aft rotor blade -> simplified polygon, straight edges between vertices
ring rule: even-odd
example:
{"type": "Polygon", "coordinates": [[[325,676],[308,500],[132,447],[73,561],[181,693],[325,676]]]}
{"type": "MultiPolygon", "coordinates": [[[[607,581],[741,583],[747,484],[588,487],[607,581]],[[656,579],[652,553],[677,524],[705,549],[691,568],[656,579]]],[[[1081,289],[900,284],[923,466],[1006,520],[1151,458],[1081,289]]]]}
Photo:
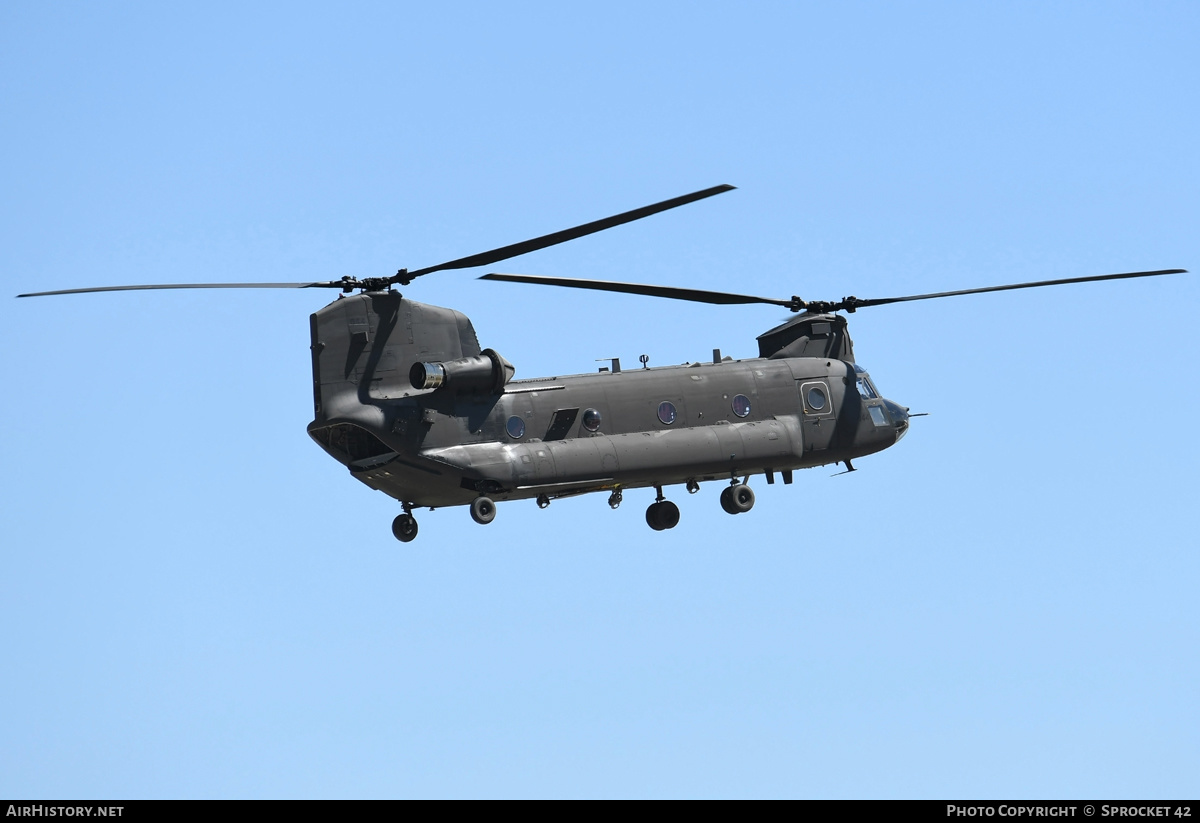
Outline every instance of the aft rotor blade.
{"type": "Polygon", "coordinates": [[[797,298],[785,300],[731,293],[673,287],[597,280],[514,274],[490,273],[478,279],[566,287],[658,297],[721,305],[751,304],[760,303],[792,308],[797,298]]]}
{"type": "Polygon", "coordinates": [[[1124,273],[1021,283],[927,294],[875,299],[844,298],[836,307],[853,311],[857,308],[954,296],[1069,284],[1167,275],[1188,272],[1183,269],[1162,270],[1124,273]]]}
{"type": "Polygon", "coordinates": [[[468,268],[487,265],[555,245],[646,217],[734,189],[731,185],[724,184],[602,219],[532,239],[429,267],[399,274],[396,279],[401,282],[426,274],[442,270],[468,268]]]}
{"type": "Polygon", "coordinates": [[[334,287],[339,288],[343,285],[339,280],[328,282],[292,283],[215,283],[193,284],[162,284],[130,285],[71,289],[21,294],[16,297],[31,297],[101,292],[145,290],[183,289],[272,288],[307,288],[334,287]]]}

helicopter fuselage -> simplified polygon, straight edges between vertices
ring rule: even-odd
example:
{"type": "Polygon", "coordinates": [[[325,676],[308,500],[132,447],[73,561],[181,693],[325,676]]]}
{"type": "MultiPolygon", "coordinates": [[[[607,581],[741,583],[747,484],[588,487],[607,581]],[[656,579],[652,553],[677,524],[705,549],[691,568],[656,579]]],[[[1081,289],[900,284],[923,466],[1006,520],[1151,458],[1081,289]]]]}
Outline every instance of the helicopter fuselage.
{"type": "MultiPolygon", "coordinates": [[[[894,445],[907,429],[907,410],[880,397],[865,372],[849,359],[787,355],[736,360],[727,357],[669,367],[621,369],[618,364],[595,373],[511,381],[512,368],[491,350],[480,351],[469,319],[454,310],[414,303],[389,290],[337,300],[312,317],[316,417],[308,430],[319,444],[364,483],[412,507],[466,505],[482,495],[496,500],[558,497],[595,491],[688,484],[765,474],[772,483],[777,471],[789,483],[792,470],[848,461],[894,445]]],[[[842,322],[838,353],[852,358],[842,322]]]]}

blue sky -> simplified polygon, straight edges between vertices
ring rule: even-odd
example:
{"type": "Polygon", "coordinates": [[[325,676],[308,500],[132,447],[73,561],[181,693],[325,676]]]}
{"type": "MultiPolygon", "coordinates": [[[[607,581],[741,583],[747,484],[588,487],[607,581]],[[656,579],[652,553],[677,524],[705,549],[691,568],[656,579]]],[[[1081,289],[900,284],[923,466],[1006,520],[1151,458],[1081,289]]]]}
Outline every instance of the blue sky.
{"type": "MultiPolygon", "coordinates": [[[[730,519],[711,484],[693,497],[676,490],[681,526],[656,534],[644,525],[645,491],[611,512],[602,497],[506,504],[486,528],[458,508],[422,514],[419,540],[403,547],[389,533],[398,505],[350,478],[304,434],[311,409],[307,316],[330,297],[313,291],[157,292],[0,301],[6,383],[1,442],[0,795],[58,797],[634,796],[954,797],[1180,797],[1200,789],[1200,608],[1198,604],[1195,274],[866,309],[850,317],[857,355],[886,396],[922,412],[903,442],[839,478],[820,468],[759,491],[754,512],[730,519]]],[[[885,296],[1144,269],[1198,267],[1199,8],[1193,3],[617,4],[589,10],[537,5],[12,3],[0,7],[2,276],[8,292],[145,282],[324,280],[426,266],[724,182],[738,191],[503,264],[501,270],[826,299],[885,296]]],[[[596,357],[649,355],[652,366],[755,352],[754,337],[783,318],[773,307],[715,307],[475,281],[481,271],[432,274],[404,290],[416,300],[459,308],[524,377],[591,371],[596,357]]]]}

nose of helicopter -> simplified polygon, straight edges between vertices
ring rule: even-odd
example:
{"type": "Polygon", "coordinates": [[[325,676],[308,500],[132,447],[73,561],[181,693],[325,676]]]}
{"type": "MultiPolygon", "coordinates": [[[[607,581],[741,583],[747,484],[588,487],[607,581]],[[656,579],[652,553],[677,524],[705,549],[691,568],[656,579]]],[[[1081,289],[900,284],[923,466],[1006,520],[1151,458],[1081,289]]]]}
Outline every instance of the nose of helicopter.
{"type": "Polygon", "coordinates": [[[909,425],[909,409],[889,400],[885,399],[883,401],[889,413],[894,425],[897,443],[904,436],[908,429],[909,425]]]}

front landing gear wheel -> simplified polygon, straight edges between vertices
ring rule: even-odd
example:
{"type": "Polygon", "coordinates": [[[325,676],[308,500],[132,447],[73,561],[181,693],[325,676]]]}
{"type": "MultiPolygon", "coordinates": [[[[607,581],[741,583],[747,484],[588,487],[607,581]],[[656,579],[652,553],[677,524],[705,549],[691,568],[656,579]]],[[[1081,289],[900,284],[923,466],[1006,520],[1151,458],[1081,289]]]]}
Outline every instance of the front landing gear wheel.
{"type": "Polygon", "coordinates": [[[755,496],[753,490],[746,484],[736,484],[723,490],[720,496],[720,503],[723,510],[730,514],[738,514],[748,512],[753,506],[755,502],[755,496]]]}
{"type": "Polygon", "coordinates": [[[392,528],[393,534],[397,540],[404,543],[411,542],[417,536],[418,530],[418,525],[415,519],[409,514],[405,513],[400,515],[395,518],[392,524],[392,528]]]}
{"type": "Polygon", "coordinates": [[[672,529],[679,523],[680,513],[677,505],[670,501],[664,500],[650,504],[646,512],[646,520],[648,525],[656,531],[672,529]]]}
{"type": "Polygon", "coordinates": [[[732,487],[727,487],[720,493],[720,504],[722,509],[730,515],[739,513],[733,508],[732,495],[732,487]]]}
{"type": "Polygon", "coordinates": [[[478,523],[484,525],[491,523],[495,519],[496,513],[496,505],[492,499],[485,496],[481,496],[472,501],[470,508],[471,517],[478,523]]]}

